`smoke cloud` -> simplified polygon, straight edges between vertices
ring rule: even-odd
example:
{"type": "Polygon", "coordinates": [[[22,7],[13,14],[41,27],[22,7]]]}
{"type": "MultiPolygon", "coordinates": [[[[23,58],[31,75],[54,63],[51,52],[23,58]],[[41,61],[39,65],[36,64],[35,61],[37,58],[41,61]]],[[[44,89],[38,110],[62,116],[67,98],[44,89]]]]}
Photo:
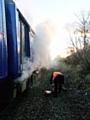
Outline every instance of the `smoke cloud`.
{"type": "Polygon", "coordinates": [[[50,48],[50,44],[57,32],[57,30],[53,22],[49,20],[47,21],[46,21],[42,23],[37,26],[36,25],[35,33],[35,37],[33,41],[33,46],[34,54],[33,58],[34,57],[33,61],[30,61],[30,59],[26,57],[23,58],[23,63],[22,68],[23,66],[22,76],[16,79],[15,82],[20,82],[24,79],[28,78],[32,73],[34,71],[43,67],[47,68],[48,69],[51,65],[51,57],[50,48]]]}
{"type": "Polygon", "coordinates": [[[49,20],[47,21],[46,21],[42,23],[40,23],[37,27],[36,25],[35,34],[36,32],[34,43],[34,47],[33,45],[34,49],[34,53],[35,51],[34,56],[34,65],[40,68],[43,67],[49,68],[50,66],[51,60],[50,45],[50,44],[54,37],[57,31],[57,30],[53,22],[49,20]]]}

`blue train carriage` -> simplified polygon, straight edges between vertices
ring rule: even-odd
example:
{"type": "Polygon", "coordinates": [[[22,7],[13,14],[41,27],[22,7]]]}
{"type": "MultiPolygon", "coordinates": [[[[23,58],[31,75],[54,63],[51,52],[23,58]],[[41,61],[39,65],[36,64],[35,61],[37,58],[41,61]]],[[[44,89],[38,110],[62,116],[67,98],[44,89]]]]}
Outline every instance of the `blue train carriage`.
{"type": "MultiPolygon", "coordinates": [[[[17,94],[18,90],[19,92],[23,92],[26,88],[26,84],[27,86],[28,79],[32,73],[30,73],[30,68],[29,64],[30,58],[30,30],[31,28],[29,24],[20,11],[16,6],[13,0],[0,0],[0,107],[1,109],[3,104],[4,106],[8,97],[9,93],[11,93],[13,98],[15,98],[17,94]]],[[[34,33],[33,35],[35,35],[34,33]]]]}

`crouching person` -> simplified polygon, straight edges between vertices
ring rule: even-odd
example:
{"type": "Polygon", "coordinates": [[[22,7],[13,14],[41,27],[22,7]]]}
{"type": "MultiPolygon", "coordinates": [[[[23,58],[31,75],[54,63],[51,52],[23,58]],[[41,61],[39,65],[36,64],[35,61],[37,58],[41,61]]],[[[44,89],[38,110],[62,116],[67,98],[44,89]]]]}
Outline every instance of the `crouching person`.
{"type": "Polygon", "coordinates": [[[52,86],[53,88],[54,86],[54,97],[57,97],[58,91],[59,89],[59,94],[61,92],[62,84],[64,84],[64,75],[60,72],[53,72],[51,75],[50,79],[50,83],[52,86]]]}

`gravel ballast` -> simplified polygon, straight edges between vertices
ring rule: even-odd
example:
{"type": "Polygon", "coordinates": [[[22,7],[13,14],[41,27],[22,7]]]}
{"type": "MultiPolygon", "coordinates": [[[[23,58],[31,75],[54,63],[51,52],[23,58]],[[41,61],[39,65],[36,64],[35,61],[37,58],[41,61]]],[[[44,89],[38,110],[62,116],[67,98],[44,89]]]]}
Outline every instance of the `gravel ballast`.
{"type": "MultiPolygon", "coordinates": [[[[0,116],[0,120],[90,120],[90,96],[89,94],[84,92],[81,90],[77,90],[77,89],[73,83],[68,83],[70,84],[69,86],[67,82],[67,92],[62,90],[62,91],[58,96],[57,98],[53,98],[53,96],[51,95],[44,95],[42,94],[44,89],[51,89],[49,82],[50,73],[46,72],[38,79],[40,80],[35,81],[34,86],[32,89],[30,88],[26,91],[14,101],[10,107],[0,116]]],[[[69,79],[68,80],[69,82],[69,79]]]]}

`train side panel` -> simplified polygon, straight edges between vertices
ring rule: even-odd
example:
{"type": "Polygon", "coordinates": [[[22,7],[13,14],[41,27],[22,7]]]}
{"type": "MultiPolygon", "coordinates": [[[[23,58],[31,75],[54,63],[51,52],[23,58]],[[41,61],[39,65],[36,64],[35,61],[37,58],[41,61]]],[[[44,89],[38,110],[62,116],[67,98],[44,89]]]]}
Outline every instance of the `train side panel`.
{"type": "Polygon", "coordinates": [[[7,77],[8,71],[8,67],[7,69],[8,65],[6,64],[8,64],[8,60],[7,47],[7,41],[6,28],[6,24],[5,11],[5,7],[4,0],[1,1],[1,0],[0,1],[0,83],[5,81],[2,80],[7,77]]]}
{"type": "Polygon", "coordinates": [[[6,2],[6,16],[7,30],[8,45],[8,74],[9,78],[13,78],[14,79],[20,71],[18,60],[18,55],[17,40],[17,33],[16,28],[17,30],[16,25],[16,7],[14,2],[6,2]]]}
{"type": "Polygon", "coordinates": [[[7,93],[8,85],[7,81],[8,71],[8,57],[7,42],[7,38],[6,27],[6,23],[5,8],[5,1],[4,0],[0,0],[0,113],[1,111],[4,107],[6,104],[5,102],[7,98],[7,93]]]}

